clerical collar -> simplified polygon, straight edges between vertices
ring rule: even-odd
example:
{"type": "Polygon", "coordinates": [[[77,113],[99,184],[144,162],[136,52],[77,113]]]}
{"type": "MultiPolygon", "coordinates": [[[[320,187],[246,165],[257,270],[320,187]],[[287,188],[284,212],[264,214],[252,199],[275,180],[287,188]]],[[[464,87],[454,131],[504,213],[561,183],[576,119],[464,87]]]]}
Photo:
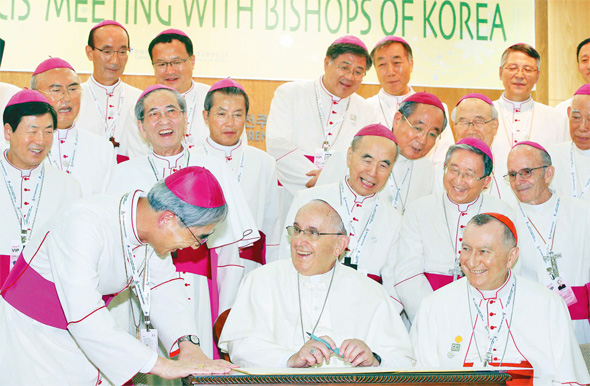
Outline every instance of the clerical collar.
{"type": "Polygon", "coordinates": [[[574,148],[577,153],[585,157],[590,157],[590,149],[585,150],[579,149],[575,143],[574,144],[574,148]]]}
{"type": "Polygon", "coordinates": [[[383,99],[388,105],[392,102],[398,103],[397,104],[397,105],[401,104],[406,98],[415,93],[415,91],[411,88],[413,87],[409,87],[409,92],[404,95],[394,95],[388,94],[382,87],[379,93],[380,95],[383,99]]]}
{"type": "Polygon", "coordinates": [[[141,197],[145,197],[148,195],[141,190],[137,190],[132,193],[132,200],[127,203],[124,208],[122,208],[124,219],[124,224],[131,224],[131,227],[124,227],[124,230],[126,238],[129,242],[129,246],[133,249],[144,244],[140,240],[138,235],[137,220],[137,216],[138,202],[141,197]]]}
{"type": "Polygon", "coordinates": [[[227,157],[231,157],[231,152],[241,146],[242,142],[240,138],[237,143],[234,145],[230,146],[226,146],[219,144],[213,140],[212,140],[210,136],[206,138],[206,140],[209,145],[215,149],[226,152],[225,153],[226,158],[227,157]]]}
{"type": "Polygon", "coordinates": [[[10,162],[7,157],[7,154],[9,150],[9,148],[4,151],[4,159],[9,166],[18,171],[21,173],[21,177],[30,177],[32,172],[40,166],[38,165],[33,168],[29,169],[21,169],[17,167],[10,162]]]}
{"type": "Polygon", "coordinates": [[[194,88],[195,83],[194,80],[191,79],[191,85],[190,87],[186,92],[182,93],[182,96],[186,98],[187,95],[191,93],[191,91],[193,91],[195,87],[194,88]]]}
{"type": "Polygon", "coordinates": [[[159,160],[166,161],[168,162],[169,166],[169,168],[176,167],[178,166],[178,161],[185,155],[186,151],[184,147],[182,147],[182,149],[180,153],[170,156],[165,156],[156,154],[152,148],[152,153],[153,157],[159,160]]]}
{"type": "Polygon", "coordinates": [[[337,103],[344,99],[337,96],[328,91],[323,82],[323,80],[324,76],[322,75],[319,80],[319,85],[320,83],[321,88],[333,101],[337,103]]]}
{"type": "Polygon", "coordinates": [[[399,152],[395,161],[394,166],[398,164],[400,164],[412,161],[414,161],[407,158],[400,153],[399,152]]]}
{"type": "Polygon", "coordinates": [[[345,186],[348,188],[344,190],[347,194],[348,192],[354,200],[354,203],[359,205],[361,207],[365,200],[375,197],[376,195],[375,193],[371,195],[367,196],[363,196],[356,193],[350,185],[349,182],[349,175],[348,175],[344,177],[345,186]]]}
{"type": "Polygon", "coordinates": [[[481,194],[473,201],[469,203],[461,204],[455,202],[451,199],[450,198],[447,193],[443,193],[445,194],[445,196],[450,203],[456,206],[458,211],[462,212],[466,212],[469,208],[469,207],[475,203],[480,199],[481,195],[481,194]]]}
{"type": "Polygon", "coordinates": [[[551,197],[546,201],[540,204],[535,204],[521,203],[525,211],[529,212],[539,213],[547,211],[551,211],[555,206],[556,201],[558,197],[552,189],[549,189],[551,193],[551,197]]]}
{"type": "MultiPolygon", "coordinates": [[[[299,276],[302,280],[303,283],[308,282],[316,284],[322,282],[328,282],[332,276],[332,272],[335,268],[335,264],[334,266],[334,267],[327,272],[322,274],[314,275],[310,276],[300,275],[299,276]]],[[[336,264],[340,264],[337,260],[336,264]]]]}
{"type": "MultiPolygon", "coordinates": [[[[510,268],[508,271],[508,276],[505,282],[499,288],[492,290],[480,290],[474,287],[469,284],[472,290],[471,293],[476,300],[479,299],[489,300],[490,299],[500,299],[505,297],[509,294],[512,282],[514,281],[514,277],[510,268]]],[[[467,278],[464,279],[467,280],[467,278]]]]}
{"type": "Polygon", "coordinates": [[[100,83],[91,75],[90,79],[98,86],[101,88],[105,89],[106,93],[111,94],[113,93],[115,88],[121,84],[121,80],[119,78],[116,83],[110,86],[104,85],[100,83]]]}
{"type": "Polygon", "coordinates": [[[70,130],[74,128],[75,124],[65,129],[56,129],[56,131],[58,135],[58,139],[61,140],[66,140],[70,130]]]}
{"type": "Polygon", "coordinates": [[[507,108],[511,108],[517,111],[519,111],[523,109],[524,108],[528,108],[533,105],[532,104],[533,100],[531,96],[526,100],[524,101],[518,102],[510,100],[505,96],[505,93],[503,93],[501,99],[502,104],[506,106],[507,108]]]}

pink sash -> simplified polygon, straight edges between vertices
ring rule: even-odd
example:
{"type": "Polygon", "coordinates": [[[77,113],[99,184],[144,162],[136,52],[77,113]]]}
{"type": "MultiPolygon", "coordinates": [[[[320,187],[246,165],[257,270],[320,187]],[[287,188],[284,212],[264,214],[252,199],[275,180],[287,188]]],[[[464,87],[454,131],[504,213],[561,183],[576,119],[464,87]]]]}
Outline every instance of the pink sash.
{"type": "Polygon", "coordinates": [[[127,156],[117,154],[116,156],[117,164],[119,164],[121,163],[129,160],[129,157],[127,156]]]}
{"type": "Polygon", "coordinates": [[[382,277],[377,275],[371,274],[367,274],[367,276],[371,279],[372,279],[380,284],[382,284],[382,277]]]}
{"type": "Polygon", "coordinates": [[[444,286],[453,282],[453,277],[454,276],[431,273],[424,273],[432,288],[435,291],[444,286]]]}
{"type": "Polygon", "coordinates": [[[256,262],[257,263],[263,265],[266,263],[265,256],[266,252],[265,235],[263,232],[259,231],[260,235],[260,239],[250,246],[239,250],[239,255],[240,253],[240,258],[256,262]]]}
{"type": "Polygon", "coordinates": [[[581,320],[590,318],[589,301],[590,283],[585,284],[587,285],[581,286],[573,286],[572,289],[576,297],[577,302],[568,307],[570,314],[572,320],[581,320]]]}
{"type": "Polygon", "coordinates": [[[5,300],[20,312],[41,323],[49,326],[65,330],[67,327],[67,321],[57,294],[56,288],[54,283],[49,281],[44,278],[32,268],[26,262],[21,253],[15,265],[9,274],[1,290],[1,293],[5,300]]]}
{"type": "Polygon", "coordinates": [[[0,287],[3,285],[9,274],[10,268],[10,255],[0,255],[0,287]]]}

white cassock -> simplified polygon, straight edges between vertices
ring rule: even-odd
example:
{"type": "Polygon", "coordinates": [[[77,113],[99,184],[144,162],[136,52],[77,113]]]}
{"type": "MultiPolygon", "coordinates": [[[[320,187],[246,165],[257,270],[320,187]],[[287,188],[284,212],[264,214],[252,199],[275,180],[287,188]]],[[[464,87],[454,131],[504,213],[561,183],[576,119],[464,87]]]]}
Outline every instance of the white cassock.
{"type": "MultiPolygon", "coordinates": [[[[339,348],[345,339],[357,338],[364,341],[370,349],[382,358],[381,367],[409,368],[413,364],[414,356],[407,332],[388,294],[381,286],[360,273],[337,262],[334,269],[322,275],[308,276],[298,275],[289,258],[268,264],[246,275],[240,289],[239,294],[226,322],[220,340],[219,348],[229,352],[232,362],[244,367],[286,367],[287,361],[309,339],[305,332],[310,332],[317,336],[329,335],[339,348]]],[[[329,364],[334,367],[342,367],[348,365],[333,353],[329,364]]]]}
{"type": "Polygon", "coordinates": [[[377,115],[375,122],[383,125],[390,129],[392,128],[394,115],[398,110],[401,103],[408,97],[414,94],[415,92],[410,86],[407,94],[399,96],[389,95],[382,87],[377,94],[371,97],[366,99],[367,103],[373,108],[377,115]]]}
{"type": "Polygon", "coordinates": [[[279,180],[282,185],[280,192],[283,217],[286,213],[295,193],[305,188],[305,184],[312,178],[304,174],[320,168],[324,166],[320,160],[314,164],[316,153],[322,156],[324,143],[329,152],[346,151],[355,134],[365,126],[374,122],[376,114],[363,98],[355,93],[346,98],[339,98],[329,93],[323,85],[322,77],[314,81],[302,81],[285,83],[276,89],[269,111],[266,132],[267,152],[277,160],[277,171],[279,180]]]}
{"type": "MultiPolygon", "coordinates": [[[[432,194],[434,169],[430,160],[426,157],[415,160],[410,160],[398,154],[391,173],[386,184],[381,193],[390,204],[397,210],[399,214],[403,215],[409,204],[414,201],[420,198],[432,194]]],[[[346,151],[339,151],[330,158],[320,176],[317,182],[316,186],[334,183],[340,181],[348,172],[348,168],[346,162],[346,151]]]]}
{"type": "MultiPolygon", "coordinates": [[[[383,282],[382,271],[388,260],[394,259],[397,252],[401,225],[401,217],[387,201],[382,193],[365,196],[356,195],[348,183],[348,175],[339,182],[300,191],[296,194],[286,219],[285,226],[293,225],[298,209],[315,199],[321,199],[335,206],[341,207],[348,213],[349,217],[343,220],[349,230],[350,242],[342,260],[355,266],[357,270],[374,280],[383,284],[394,301],[398,314],[403,309],[394,288],[394,282],[383,282]]],[[[280,246],[280,259],[291,259],[290,242],[286,229],[283,229],[280,246]]]]}
{"type": "Polygon", "coordinates": [[[76,125],[66,129],[56,129],[51,149],[45,161],[55,167],[69,174],[77,180],[80,185],[83,197],[104,192],[112,169],[116,164],[116,157],[112,143],[103,138],[88,131],[78,129],[76,125]]]}
{"type": "Polygon", "coordinates": [[[0,287],[4,281],[19,255],[22,248],[54,214],[62,212],[75,200],[81,197],[80,185],[73,178],[49,165],[42,164],[33,169],[23,170],[16,167],[7,160],[5,150],[0,157],[0,211],[2,218],[0,225],[0,287]],[[23,231],[27,232],[23,244],[22,240],[23,231]]]}
{"type": "Polygon", "coordinates": [[[203,144],[205,140],[209,135],[209,130],[204,121],[202,114],[205,98],[211,86],[191,80],[192,84],[188,91],[182,94],[186,101],[187,105],[187,129],[185,135],[185,143],[189,150],[193,150],[195,146],[203,144]]]}
{"type": "MultiPolygon", "coordinates": [[[[522,275],[543,285],[547,285],[550,279],[547,270],[551,265],[550,259],[544,262],[544,256],[549,256],[549,250],[558,255],[555,259],[561,280],[569,286],[579,287],[578,300],[572,307],[582,307],[586,318],[573,321],[577,339],[580,344],[590,343],[590,326],[588,318],[588,295],[585,285],[590,282],[590,203],[577,199],[554,195],[544,203],[537,205],[521,204],[522,209],[527,218],[526,220],[518,207],[516,215],[516,223],[520,256],[514,270],[522,275]],[[553,221],[558,199],[557,217],[553,221]]],[[[576,315],[575,309],[569,309],[576,315]]]]}
{"type": "MultiPolygon", "coordinates": [[[[0,82],[0,119],[2,119],[4,110],[6,105],[9,101],[11,97],[19,91],[22,90],[18,87],[9,83],[0,82]]],[[[4,139],[4,136],[2,136],[2,140],[0,142],[0,151],[1,151],[9,147],[9,143],[4,139]]]]}
{"type": "Polygon", "coordinates": [[[82,84],[82,94],[80,110],[76,121],[79,129],[89,131],[110,141],[112,137],[120,145],[116,149],[116,153],[124,159],[140,156],[148,153],[149,147],[147,143],[139,134],[134,108],[142,90],[123,82],[119,79],[115,85],[105,86],[97,82],[91,75],[88,80],[82,84]]]}
{"type": "MultiPolygon", "coordinates": [[[[265,250],[265,261],[270,262],[278,259],[278,250],[281,228],[279,213],[279,200],[275,160],[265,152],[249,145],[241,139],[235,146],[225,146],[217,144],[209,137],[202,146],[194,148],[197,153],[216,158],[222,161],[230,168],[240,187],[254,218],[259,231],[265,234],[264,246],[265,250]]],[[[247,251],[240,251],[247,272],[261,265],[262,261],[255,261],[244,257],[247,251]]]]}
{"type": "Polygon", "coordinates": [[[573,97],[559,103],[559,104],[555,106],[555,110],[565,117],[567,124],[569,124],[569,118],[567,112],[568,108],[571,107],[573,101],[573,97]]]}
{"type": "Polygon", "coordinates": [[[561,298],[537,283],[509,271],[507,282],[498,289],[490,291],[480,291],[470,285],[465,277],[440,289],[426,298],[416,317],[410,334],[417,357],[417,366],[428,368],[456,369],[471,366],[481,368],[492,339],[497,335],[497,339],[492,347],[490,365],[508,367],[516,366],[534,369],[533,385],[575,385],[588,384],[590,380],[580,349],[574,335],[565,304],[561,298]]]}
{"type": "MultiPolygon", "coordinates": [[[[45,385],[96,385],[102,383],[102,374],[115,385],[122,385],[138,372],[150,372],[158,356],[132,335],[118,327],[105,306],[103,296],[117,293],[125,289],[131,280],[131,266],[122,250],[129,251],[137,268],[143,270],[148,259],[150,263],[150,318],[163,345],[171,352],[177,339],[188,334],[196,334],[196,327],[183,293],[183,281],[179,280],[169,256],[159,258],[150,246],[141,243],[136,233],[136,207],[141,191],[134,191],[123,204],[121,197],[99,196],[76,203],[58,216],[50,226],[34,236],[22,259],[26,274],[16,280],[17,285],[44,290],[30,295],[16,285],[4,292],[0,301],[0,384],[25,385],[42,378],[45,385]],[[27,306],[36,302],[44,304],[43,309],[32,312],[27,306]]],[[[7,282],[13,283],[11,274],[7,282]]]]}
{"type": "Polygon", "coordinates": [[[533,101],[532,97],[522,102],[514,102],[507,99],[503,94],[500,99],[493,102],[498,112],[499,127],[491,147],[493,153],[496,175],[501,176],[507,174],[507,160],[508,154],[515,143],[527,140],[536,142],[546,148],[552,145],[570,140],[568,124],[562,115],[549,106],[533,101]]]}
{"type": "Polygon", "coordinates": [[[555,168],[555,173],[550,187],[562,196],[577,198],[590,202],[590,150],[581,150],[571,141],[552,146],[547,149],[552,159],[552,164],[555,168]]]}
{"type": "MultiPolygon", "coordinates": [[[[214,232],[207,241],[207,247],[216,255],[209,260],[210,269],[199,274],[191,273],[185,264],[181,265],[176,261],[178,277],[185,281],[186,296],[189,300],[191,313],[196,321],[203,351],[210,357],[215,353],[212,337],[212,324],[219,314],[232,306],[239,284],[244,272],[244,267],[239,256],[238,248],[248,246],[260,237],[244,197],[234,177],[225,164],[214,158],[183,150],[180,154],[170,157],[161,157],[153,153],[117,165],[112,173],[107,192],[118,195],[122,192],[137,189],[148,191],[158,181],[187,166],[201,166],[207,168],[218,180],[223,190],[228,209],[228,217],[221,223],[217,225],[214,232]]],[[[119,319],[124,326],[129,325],[128,311],[130,307],[123,296],[120,305],[116,306],[119,319]]]]}
{"type": "Polygon", "coordinates": [[[384,281],[395,281],[396,290],[411,322],[420,307],[421,300],[440,287],[453,281],[454,276],[459,277],[463,276],[459,264],[459,255],[461,248],[463,231],[469,220],[477,214],[488,212],[497,212],[514,219],[514,211],[508,204],[494,197],[482,194],[473,203],[463,204],[456,204],[449,199],[446,193],[438,193],[421,198],[410,205],[403,218],[398,252],[395,258],[385,270],[384,281]]]}

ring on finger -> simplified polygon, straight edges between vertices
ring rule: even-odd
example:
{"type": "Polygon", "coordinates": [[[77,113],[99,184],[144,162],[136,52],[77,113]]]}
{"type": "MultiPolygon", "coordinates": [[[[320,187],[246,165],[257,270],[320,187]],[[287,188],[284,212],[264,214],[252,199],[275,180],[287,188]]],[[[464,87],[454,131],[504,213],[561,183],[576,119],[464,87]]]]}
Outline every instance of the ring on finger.
{"type": "Polygon", "coordinates": [[[316,350],[316,349],[312,347],[309,351],[311,355],[315,354],[316,350]]]}

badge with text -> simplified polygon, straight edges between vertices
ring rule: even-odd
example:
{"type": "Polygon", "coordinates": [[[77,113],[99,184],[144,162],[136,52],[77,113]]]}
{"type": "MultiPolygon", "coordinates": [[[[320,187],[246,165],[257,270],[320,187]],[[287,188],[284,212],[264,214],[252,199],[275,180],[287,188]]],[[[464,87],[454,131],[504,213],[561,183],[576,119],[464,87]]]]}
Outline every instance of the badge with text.
{"type": "Polygon", "coordinates": [[[565,280],[563,277],[559,276],[552,280],[547,278],[545,285],[551,290],[555,292],[562,297],[568,306],[570,306],[576,303],[577,299],[570,285],[565,280]]]}
{"type": "Polygon", "coordinates": [[[331,152],[327,151],[322,148],[316,148],[314,156],[314,163],[319,169],[323,169],[326,163],[331,155],[331,152]]]}
{"type": "Polygon", "coordinates": [[[23,248],[23,244],[18,240],[13,240],[11,241],[10,262],[10,270],[14,266],[17,260],[20,255],[23,248]]]}
{"type": "Polygon", "coordinates": [[[153,351],[157,353],[158,351],[158,340],[157,329],[153,329],[153,328],[148,330],[144,328],[143,327],[140,331],[140,341],[153,351]]]}
{"type": "Polygon", "coordinates": [[[455,353],[460,351],[461,349],[462,336],[456,336],[455,340],[456,341],[451,344],[451,350],[447,353],[448,358],[453,358],[455,355],[455,353]]]}

